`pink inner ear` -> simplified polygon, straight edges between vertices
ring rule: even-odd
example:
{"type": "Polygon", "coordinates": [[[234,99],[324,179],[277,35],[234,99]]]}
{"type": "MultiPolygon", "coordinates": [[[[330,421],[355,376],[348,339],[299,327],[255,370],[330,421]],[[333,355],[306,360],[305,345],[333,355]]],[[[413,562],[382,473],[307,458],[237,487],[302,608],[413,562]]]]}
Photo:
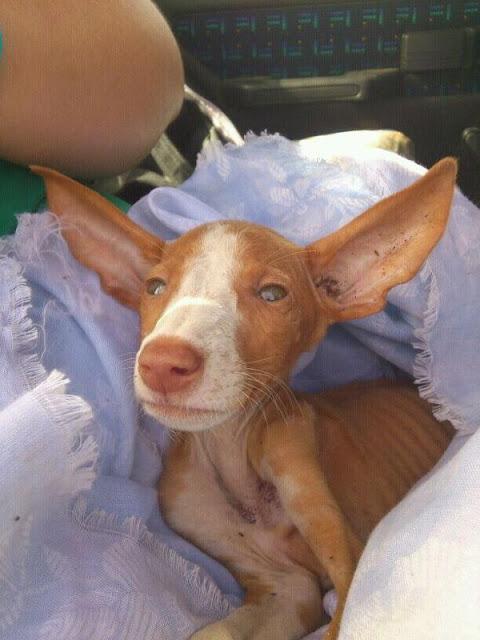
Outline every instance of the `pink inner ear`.
{"type": "Polygon", "coordinates": [[[143,230],[110,202],[97,193],[77,182],[55,171],[39,167],[32,167],[33,171],[44,177],[46,183],[48,206],[59,217],[62,233],[72,253],[82,264],[98,273],[104,289],[122,303],[134,308],[138,307],[144,280],[151,267],[160,261],[164,244],[162,240],[143,230]]]}
{"type": "Polygon", "coordinates": [[[375,293],[388,285],[389,280],[400,280],[404,274],[406,265],[405,260],[399,257],[398,253],[407,248],[412,236],[411,229],[401,226],[385,225],[381,231],[377,230],[367,233],[361,233],[343,249],[339,250],[333,259],[328,265],[325,273],[322,277],[323,281],[316,284],[323,287],[329,297],[336,299],[338,303],[347,303],[350,298],[363,297],[372,303],[368,291],[375,297],[375,293]]]}
{"type": "Polygon", "coordinates": [[[96,242],[80,246],[80,255],[77,255],[78,245],[69,242],[73,255],[86,266],[97,272],[100,278],[102,288],[113,297],[123,304],[137,310],[146,278],[150,270],[159,259],[155,261],[147,260],[136,246],[126,244],[123,237],[116,239],[112,233],[111,241],[105,243],[100,253],[96,242]],[[87,257],[87,251],[95,253],[87,257]]]}
{"type": "Polygon", "coordinates": [[[449,158],[437,164],[426,175],[411,186],[383,200],[338,231],[308,247],[310,268],[323,306],[330,312],[336,321],[363,317],[382,309],[389,289],[412,278],[419,269],[443,233],[447,222],[455,183],[456,163],[449,158]]]}

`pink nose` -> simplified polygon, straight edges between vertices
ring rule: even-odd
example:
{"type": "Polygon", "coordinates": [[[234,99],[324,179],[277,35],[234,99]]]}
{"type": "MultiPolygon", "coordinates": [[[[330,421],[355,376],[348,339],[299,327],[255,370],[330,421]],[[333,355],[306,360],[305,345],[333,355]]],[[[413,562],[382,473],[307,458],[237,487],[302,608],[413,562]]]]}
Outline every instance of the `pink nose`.
{"type": "Polygon", "coordinates": [[[168,337],[162,337],[149,342],[143,349],[138,359],[139,372],[143,381],[150,389],[165,393],[183,391],[194,384],[202,374],[204,358],[193,346],[180,339],[168,337]]]}

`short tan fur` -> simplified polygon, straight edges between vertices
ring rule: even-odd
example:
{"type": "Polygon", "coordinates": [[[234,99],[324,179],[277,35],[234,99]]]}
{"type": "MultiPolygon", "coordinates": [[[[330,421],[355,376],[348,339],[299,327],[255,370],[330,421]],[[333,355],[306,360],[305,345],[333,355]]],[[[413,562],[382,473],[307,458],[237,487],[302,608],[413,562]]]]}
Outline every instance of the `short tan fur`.
{"type": "Polygon", "coordinates": [[[333,322],[362,317],[383,309],[389,289],[413,277],[441,237],[447,223],[456,177],[456,161],[447,157],[408,188],[381,201],[340,230],[302,249],[267,228],[240,221],[224,221],[200,226],[170,244],[142,230],[98,195],[50,169],[32,168],[46,179],[49,207],[60,219],[63,234],[76,258],[98,273],[105,290],[140,313],[141,339],[135,371],[136,393],[145,410],[176,433],[165,459],[165,469],[159,485],[159,502],[167,520],[179,533],[225,564],[245,589],[244,604],[226,618],[194,633],[191,640],[296,640],[318,627],[323,619],[322,592],[334,586],[340,603],[325,638],[336,639],[347,594],[360,553],[373,527],[439,459],[452,437],[451,425],[438,423],[412,385],[381,381],[352,385],[322,394],[294,394],[287,385],[288,376],[300,353],[317,345],[333,322]]]}

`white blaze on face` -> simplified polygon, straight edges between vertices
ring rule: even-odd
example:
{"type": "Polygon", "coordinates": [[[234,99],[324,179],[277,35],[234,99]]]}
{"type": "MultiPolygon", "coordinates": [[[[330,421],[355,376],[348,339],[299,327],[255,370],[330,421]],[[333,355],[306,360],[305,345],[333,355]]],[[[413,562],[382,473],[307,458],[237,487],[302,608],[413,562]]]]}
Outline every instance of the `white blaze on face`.
{"type": "Polygon", "coordinates": [[[184,268],[184,275],[179,287],[153,329],[143,340],[139,353],[146,344],[160,336],[168,336],[184,339],[202,352],[205,357],[204,375],[199,385],[188,394],[187,404],[196,408],[217,409],[231,409],[238,400],[243,381],[242,364],[236,347],[235,336],[239,320],[234,282],[237,273],[238,259],[237,235],[222,225],[217,225],[206,231],[199,243],[198,250],[184,268]]]}

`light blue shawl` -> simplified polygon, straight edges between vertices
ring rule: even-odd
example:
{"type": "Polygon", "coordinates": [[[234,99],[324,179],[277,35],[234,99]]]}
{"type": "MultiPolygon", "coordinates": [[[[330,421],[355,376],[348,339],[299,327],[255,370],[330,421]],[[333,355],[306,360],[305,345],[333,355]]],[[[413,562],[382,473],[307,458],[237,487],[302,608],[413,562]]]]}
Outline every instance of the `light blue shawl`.
{"type": "MultiPolygon", "coordinates": [[[[167,439],[161,427],[137,413],[131,382],[132,363],[137,344],[137,318],[99,290],[98,279],[72,259],[49,214],[21,216],[17,234],[0,243],[0,636],[5,640],[183,640],[197,627],[221,616],[240,603],[241,590],[222,567],[167,529],[157,510],[155,488],[167,439]]],[[[414,280],[393,290],[384,313],[334,328],[316,352],[302,356],[292,384],[298,389],[321,389],[354,380],[408,374],[417,380],[421,394],[433,403],[438,418],[451,420],[461,433],[436,471],[408,496],[377,528],[361,561],[348,601],[341,640],[480,638],[480,438],[475,431],[480,421],[480,212],[460,193],[456,193],[447,233],[414,280]]],[[[178,189],[156,189],[131,209],[131,217],[167,240],[205,221],[229,218],[249,219],[272,227],[300,244],[308,243],[336,229],[386,195],[403,188],[423,174],[424,168],[388,152],[370,150],[357,154],[332,156],[327,148],[313,156],[308,147],[276,136],[248,137],[243,147],[211,147],[200,159],[194,175],[178,189]]]]}

